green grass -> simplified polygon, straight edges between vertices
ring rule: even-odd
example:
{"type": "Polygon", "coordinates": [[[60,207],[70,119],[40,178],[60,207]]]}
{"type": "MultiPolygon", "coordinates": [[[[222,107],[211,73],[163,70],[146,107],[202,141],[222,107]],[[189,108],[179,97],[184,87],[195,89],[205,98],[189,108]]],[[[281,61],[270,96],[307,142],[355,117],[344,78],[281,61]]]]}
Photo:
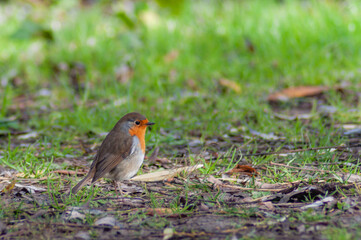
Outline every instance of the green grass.
{"type": "MultiPolygon", "coordinates": [[[[339,171],[359,174],[359,163],[350,158],[342,168],[328,163],[341,161],[340,156],[328,151],[309,151],[283,157],[273,155],[244,157],[239,153],[249,153],[339,145],[346,143],[347,139],[340,135],[337,124],[361,122],[360,107],[356,98],[360,85],[361,41],[359,37],[361,6],[358,1],[295,1],[250,0],[246,1],[183,1],[175,12],[152,1],[134,1],[134,9],[129,11],[119,2],[99,1],[94,5],[82,8],[76,1],[64,0],[48,4],[12,1],[0,4],[0,164],[21,173],[21,178],[49,178],[41,183],[47,186],[51,206],[58,210],[87,203],[92,194],[102,194],[99,187],[85,188],[75,197],[64,197],[60,203],[58,196],[79,179],[71,176],[65,183],[51,171],[61,169],[78,169],[70,162],[61,162],[61,159],[85,159],[83,155],[89,155],[78,146],[81,139],[89,146],[100,143],[103,138],[100,134],[109,131],[126,112],[139,111],[157,124],[146,135],[148,152],[159,146],[161,156],[176,157],[180,146],[196,138],[203,144],[217,137],[228,143],[230,136],[241,136],[243,140],[234,146],[230,144],[222,149],[210,146],[203,150],[220,153],[209,160],[193,153],[190,147],[189,164],[201,163],[205,166],[197,172],[204,178],[211,174],[219,177],[244,159],[263,170],[261,178],[264,183],[280,183],[304,180],[311,183],[323,178],[328,182],[342,181],[327,177],[339,171]],[[338,86],[348,82],[343,94],[336,90],[327,91],[322,98],[298,99],[278,104],[279,110],[284,114],[289,114],[305,102],[313,105],[310,119],[289,121],[276,118],[266,97],[271,93],[290,86],[314,85],[338,86]],[[312,173],[305,180],[305,173],[292,169],[267,165],[270,161],[303,167],[308,164],[321,163],[317,167],[332,173],[312,173]],[[269,142],[251,135],[250,129],[263,133],[273,133],[285,140],[269,142]],[[320,102],[335,107],[335,111],[329,118],[320,114],[315,105],[320,102]],[[37,133],[36,139],[22,139],[12,133],[25,130],[37,133]],[[241,87],[240,92],[222,85],[219,79],[228,79],[241,87]],[[19,97],[28,99],[24,108],[19,97]]],[[[209,201],[224,203],[222,193],[213,193],[205,181],[192,182],[187,174],[183,190],[170,201],[162,201],[159,195],[145,190],[153,208],[169,208],[180,214],[191,211],[192,205],[188,196],[191,192],[209,192],[209,201]],[[180,197],[184,197],[186,203],[180,204],[180,197]]],[[[145,220],[147,216],[141,212],[130,217],[152,227],[163,228],[169,224],[167,219],[159,217],[145,220]]],[[[323,220],[322,216],[305,213],[295,217],[299,221],[323,220]]],[[[248,217],[258,210],[229,208],[229,212],[248,217]]],[[[351,239],[354,235],[335,228],[333,239],[351,239]]],[[[11,216],[5,206],[0,206],[0,216],[11,216]]],[[[267,194],[262,192],[253,192],[254,199],[267,194]]],[[[252,181],[243,187],[254,187],[252,181]]],[[[21,216],[22,207],[13,205],[19,210],[21,216]]]]}
{"type": "MultiPolygon", "coordinates": [[[[135,28],[131,29],[117,17],[118,12],[114,10],[109,14],[104,14],[105,6],[100,3],[97,7],[80,9],[70,1],[63,1],[48,8],[31,8],[24,21],[16,17],[24,13],[23,9],[12,9],[13,15],[6,15],[1,36],[2,49],[0,53],[6,87],[2,89],[3,100],[2,117],[21,117],[22,111],[9,111],[17,95],[25,93],[35,97],[35,103],[31,108],[45,107],[49,113],[34,116],[24,125],[38,131],[55,145],[90,132],[107,132],[120,116],[129,111],[140,111],[156,122],[155,130],[147,135],[149,145],[172,144],[178,141],[157,132],[161,127],[171,134],[176,131],[184,139],[191,130],[199,130],[203,137],[225,134],[229,126],[245,119],[250,127],[261,132],[276,132],[290,139],[304,140],[305,136],[312,140],[308,146],[313,147],[341,143],[342,139],[330,135],[333,129],[325,128],[325,120],[316,115],[310,125],[317,130],[317,139],[301,121],[294,122],[276,121],[263,110],[270,108],[263,97],[270,92],[283,87],[298,85],[334,85],[345,78],[352,83],[356,83],[359,76],[358,67],[360,54],[357,50],[360,43],[357,37],[359,6],[351,0],[342,7],[336,2],[324,2],[310,1],[303,5],[296,1],[287,1],[282,4],[272,1],[237,2],[232,0],[224,4],[216,1],[209,5],[200,1],[192,3],[186,1],[179,15],[173,15],[153,4],[135,3],[140,12],[134,11],[135,28]],[[19,39],[13,36],[30,22],[51,30],[54,40],[50,41],[29,35],[19,39]],[[84,88],[79,94],[75,94],[69,75],[72,67],[77,61],[85,66],[85,73],[78,79],[84,88]],[[125,64],[134,68],[134,76],[126,83],[118,82],[115,69],[125,64]],[[222,88],[217,81],[221,78],[228,78],[242,86],[241,94],[222,88]],[[158,20],[158,24],[154,26],[140,20],[145,13],[152,13],[158,20]],[[166,62],[163,57],[173,50],[179,51],[179,55],[174,61],[166,62]],[[49,88],[51,96],[35,96],[39,88],[49,88]],[[23,82],[18,88],[10,84],[13,77],[19,77],[23,82]],[[246,41],[250,41],[254,46],[255,52],[248,51],[246,41]],[[75,12],[69,12],[73,8],[78,8],[75,12]],[[42,15],[40,19],[35,18],[37,14],[42,15]],[[94,106],[87,106],[92,102],[96,102],[94,106]]],[[[331,94],[329,101],[339,109],[333,117],[340,121],[359,121],[359,114],[345,114],[347,107],[337,95],[331,94]]]]}
{"type": "MultiPolygon", "coordinates": [[[[55,125],[72,130],[70,134],[62,133],[64,138],[71,138],[74,133],[81,134],[91,131],[108,131],[112,124],[125,113],[136,110],[142,112],[157,123],[156,129],[181,130],[185,136],[188,131],[196,129],[206,136],[226,132],[227,126],[248,117],[256,118],[248,122],[249,126],[262,132],[279,132],[288,137],[297,135],[293,123],[276,122],[263,110],[269,108],[264,97],[267,93],[283,87],[299,85],[335,85],[346,78],[352,83],[357,83],[360,53],[356,50],[360,45],[356,30],[361,27],[358,20],[360,10],[358,5],[351,1],[343,6],[335,2],[309,1],[303,5],[296,1],[287,1],[283,4],[272,1],[254,1],[205,4],[201,1],[185,3],[179,15],[172,15],[152,4],[136,3],[144,11],[134,14],[140,19],[142,14],[151,12],[159,18],[157,26],[148,26],[139,19],[135,29],[130,29],[117,17],[115,9],[109,14],[104,14],[102,6],[69,11],[76,6],[69,1],[63,1],[48,8],[32,9],[26,18],[46,28],[51,28],[54,40],[50,42],[39,38],[14,39],[10,37],[26,22],[11,16],[5,18],[0,40],[3,46],[0,54],[5,76],[13,72],[24,81],[24,86],[17,88],[9,86],[1,91],[5,99],[2,113],[4,117],[10,114],[6,109],[12,105],[15,96],[27,89],[28,94],[35,93],[41,88],[49,88],[52,96],[36,97],[37,103],[64,109],[52,111],[44,116],[32,117],[29,123],[33,128],[49,130],[55,125]],[[84,87],[79,96],[75,96],[68,70],[53,71],[62,64],[70,68],[77,62],[83,64],[86,70],[80,80],[84,87]],[[117,82],[115,69],[125,64],[134,67],[134,77],[126,83],[117,82]],[[242,86],[242,93],[222,89],[217,82],[221,78],[228,78],[242,86]],[[179,55],[174,61],[166,62],[163,57],[173,50],[179,51],[179,55]],[[246,38],[253,43],[255,49],[253,53],[247,50],[246,38]],[[87,102],[97,101],[96,106],[88,107],[87,102]],[[36,19],[35,14],[41,14],[42,19],[36,19]],[[121,104],[114,107],[115,100],[121,104]],[[191,79],[194,86],[188,86],[191,79]]],[[[339,110],[334,117],[340,117],[346,108],[339,99],[335,104],[339,110]]],[[[164,142],[164,135],[151,137],[151,143],[164,142]]],[[[320,119],[316,117],[317,127],[321,126],[320,119]]],[[[20,15],[23,10],[12,10],[20,15]]],[[[359,120],[359,116],[354,115],[352,120],[359,120]]]]}

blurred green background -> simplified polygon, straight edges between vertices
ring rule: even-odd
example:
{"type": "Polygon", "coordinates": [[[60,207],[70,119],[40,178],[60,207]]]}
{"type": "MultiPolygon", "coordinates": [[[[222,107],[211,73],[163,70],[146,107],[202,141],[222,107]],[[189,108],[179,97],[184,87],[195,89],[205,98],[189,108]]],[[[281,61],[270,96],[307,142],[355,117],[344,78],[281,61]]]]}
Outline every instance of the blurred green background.
{"type": "MultiPolygon", "coordinates": [[[[78,136],[87,136],[108,131],[121,116],[130,111],[139,111],[157,124],[153,133],[147,136],[151,145],[159,143],[181,143],[190,133],[203,138],[222,135],[246,122],[248,126],[262,132],[276,132],[290,138],[299,133],[300,123],[276,121],[267,111],[271,109],[266,97],[271,93],[290,86],[307,85],[319,85],[334,86],[347,82],[352,88],[359,89],[361,54],[361,3],[357,1],[264,0],[226,1],[157,1],[61,0],[17,0],[0,2],[0,97],[0,127],[4,136],[9,132],[25,130],[37,131],[54,141],[66,141],[78,136]]],[[[346,114],[350,101],[344,101],[336,94],[331,94],[330,101],[337,109],[333,118],[341,122],[360,121],[359,109],[346,114]]],[[[325,123],[317,118],[312,120],[317,126],[325,123]]]]}

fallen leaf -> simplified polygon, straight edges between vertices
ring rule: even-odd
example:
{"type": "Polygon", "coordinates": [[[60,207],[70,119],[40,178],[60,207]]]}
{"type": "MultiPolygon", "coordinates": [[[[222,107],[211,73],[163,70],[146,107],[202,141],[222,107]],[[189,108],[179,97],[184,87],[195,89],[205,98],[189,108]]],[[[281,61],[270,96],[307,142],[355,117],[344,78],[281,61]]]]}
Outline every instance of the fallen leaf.
{"type": "Polygon", "coordinates": [[[311,198],[315,198],[320,196],[324,196],[325,194],[324,190],[318,187],[314,186],[307,186],[300,189],[296,189],[289,193],[283,195],[279,202],[280,203],[297,202],[301,202],[311,198]]]}
{"type": "Polygon", "coordinates": [[[241,86],[237,83],[228,79],[222,78],[220,79],[219,80],[219,84],[222,86],[232,90],[237,93],[241,93],[241,86]]]}
{"type": "Polygon", "coordinates": [[[232,182],[236,182],[242,184],[247,184],[245,183],[249,182],[249,176],[245,176],[245,178],[243,179],[238,178],[228,177],[228,174],[222,174],[222,177],[217,179],[219,179],[219,180],[232,182]]]}
{"type": "Polygon", "coordinates": [[[334,106],[323,105],[319,105],[318,107],[317,105],[317,112],[323,114],[335,114],[333,113],[337,112],[337,108],[334,106]]]}
{"type": "Polygon", "coordinates": [[[274,113],[274,116],[282,120],[287,120],[291,121],[298,120],[304,120],[311,119],[313,115],[314,114],[302,114],[290,115],[286,115],[282,114],[274,113]]]}
{"type": "Polygon", "coordinates": [[[244,41],[246,48],[249,52],[254,53],[255,51],[255,47],[251,40],[249,38],[245,38],[244,41]]]}
{"type": "Polygon", "coordinates": [[[148,215],[153,216],[157,215],[159,216],[163,216],[172,215],[173,213],[172,209],[168,208],[151,208],[153,209],[148,209],[146,213],[148,215]]]}
{"type": "Polygon", "coordinates": [[[202,145],[204,143],[199,139],[194,139],[188,142],[189,147],[194,147],[202,145]]]}
{"type": "Polygon", "coordinates": [[[273,133],[265,134],[267,133],[261,133],[255,130],[249,128],[250,133],[255,136],[261,137],[262,139],[269,140],[277,140],[286,139],[283,137],[279,137],[273,133]]]}
{"type": "Polygon", "coordinates": [[[286,101],[293,98],[307,97],[311,96],[315,96],[320,94],[330,89],[326,86],[299,86],[297,87],[293,87],[287,88],[275,93],[269,95],[268,97],[268,101],[286,101]]]}
{"type": "Polygon", "coordinates": [[[331,196],[330,196],[328,197],[327,197],[321,200],[317,201],[314,202],[314,203],[306,205],[306,206],[301,207],[302,211],[303,210],[311,208],[318,208],[327,204],[335,200],[335,198],[331,196]]]}
{"type": "Polygon", "coordinates": [[[47,190],[44,188],[28,185],[16,184],[15,183],[15,187],[26,189],[29,193],[34,194],[36,192],[44,192],[47,190]]]}
{"type": "Polygon", "coordinates": [[[346,135],[357,135],[361,134],[361,128],[357,129],[354,129],[346,131],[342,134],[346,135]]]}
{"type": "Polygon", "coordinates": [[[343,130],[347,130],[360,129],[361,127],[361,125],[357,124],[336,124],[335,127],[339,127],[345,129],[343,130]]]}
{"type": "Polygon", "coordinates": [[[213,176],[211,175],[207,178],[207,182],[208,181],[216,185],[217,186],[223,185],[222,181],[221,181],[213,176]]]}
{"type": "Polygon", "coordinates": [[[25,111],[28,107],[36,105],[35,104],[35,102],[32,97],[27,96],[23,95],[21,95],[14,97],[12,100],[12,105],[8,107],[12,110],[18,110],[22,111],[22,115],[23,114],[27,112],[25,111]]]}
{"type": "Polygon", "coordinates": [[[3,188],[1,192],[5,193],[9,193],[14,189],[16,181],[17,181],[16,178],[14,179],[7,185],[3,188]]]}
{"type": "Polygon", "coordinates": [[[67,220],[69,220],[67,221],[76,219],[83,220],[85,219],[86,215],[79,212],[75,210],[70,210],[66,212],[65,213],[62,218],[67,220]]]}
{"type": "Polygon", "coordinates": [[[173,169],[167,170],[158,171],[146,174],[141,175],[134,177],[131,179],[129,180],[136,181],[153,182],[157,181],[161,181],[177,176],[179,173],[184,172],[190,173],[191,172],[199,168],[203,168],[203,164],[198,164],[198,165],[173,169]]]}
{"type": "Polygon", "coordinates": [[[187,79],[186,83],[189,88],[193,90],[197,90],[198,88],[196,83],[194,79],[190,78],[191,79],[187,79]]]}
{"type": "Polygon", "coordinates": [[[56,173],[64,175],[81,175],[81,176],[86,174],[87,172],[83,170],[76,171],[70,170],[53,170],[55,171],[51,171],[51,173],[56,173]]]}
{"type": "Polygon", "coordinates": [[[285,189],[291,187],[292,187],[292,183],[274,183],[276,184],[266,183],[260,182],[256,180],[253,184],[261,189],[285,189]]]}
{"type": "Polygon", "coordinates": [[[243,165],[237,164],[234,168],[227,172],[227,174],[239,173],[243,173],[249,176],[251,176],[258,175],[258,174],[257,170],[252,167],[247,165],[243,165]]]}
{"type": "Polygon", "coordinates": [[[179,51],[177,50],[173,50],[171,51],[163,57],[164,61],[167,63],[173,62],[173,61],[177,59],[179,55],[179,51]]]}
{"type": "Polygon", "coordinates": [[[111,216],[106,216],[108,217],[104,217],[98,220],[94,223],[94,225],[99,226],[103,225],[104,226],[109,226],[113,227],[113,226],[117,225],[117,222],[115,218],[111,216]]]}
{"type": "Polygon", "coordinates": [[[262,202],[261,204],[265,206],[268,210],[273,211],[275,210],[275,208],[272,202],[268,201],[266,202],[262,202]]]}
{"type": "Polygon", "coordinates": [[[81,231],[77,233],[74,237],[76,239],[86,240],[90,240],[91,239],[90,234],[86,231],[81,231]]]}
{"type": "Polygon", "coordinates": [[[36,95],[39,96],[44,97],[48,97],[52,95],[52,94],[51,90],[44,88],[43,88],[39,90],[36,95]]]}
{"type": "Polygon", "coordinates": [[[222,188],[236,189],[241,190],[257,191],[266,192],[279,192],[284,190],[288,188],[272,189],[274,188],[270,189],[264,188],[266,189],[260,188],[254,188],[242,187],[231,185],[224,184],[223,186],[222,184],[222,188]]]}
{"type": "MultiPolygon", "coordinates": [[[[127,183],[123,181],[123,182],[120,183],[120,189],[125,192],[134,194],[135,193],[143,193],[144,191],[145,190],[141,187],[136,185],[136,184],[129,182],[127,183]]],[[[134,202],[135,200],[133,199],[132,201],[134,202]]]]}
{"type": "Polygon", "coordinates": [[[157,157],[156,162],[158,162],[162,164],[171,163],[171,161],[167,158],[158,158],[157,157]]]}
{"type": "Polygon", "coordinates": [[[115,69],[115,71],[116,79],[120,82],[124,84],[129,82],[129,80],[133,77],[134,73],[134,69],[127,64],[124,64],[115,69]]]}
{"type": "Polygon", "coordinates": [[[343,182],[347,181],[349,183],[354,183],[361,182],[361,176],[359,175],[353,174],[337,173],[335,175],[334,173],[334,178],[336,178],[338,180],[343,182]]]}
{"type": "Polygon", "coordinates": [[[38,137],[39,134],[36,132],[31,132],[26,134],[20,135],[19,134],[18,139],[23,139],[23,140],[27,139],[34,138],[38,137]]]}
{"type": "Polygon", "coordinates": [[[173,237],[174,231],[174,229],[172,228],[165,228],[163,231],[163,240],[167,240],[173,237]]]}
{"type": "MultiPolygon", "coordinates": [[[[280,191],[291,187],[300,182],[284,183],[277,183],[275,184],[263,183],[256,180],[255,182],[254,180],[254,185],[259,188],[246,188],[235,186],[224,184],[222,184],[222,187],[228,187],[236,189],[250,190],[261,191],[280,191]]],[[[234,182],[245,184],[250,181],[248,180],[250,179],[245,180],[241,180],[237,178],[221,177],[223,178],[219,178],[219,180],[234,182]]]]}

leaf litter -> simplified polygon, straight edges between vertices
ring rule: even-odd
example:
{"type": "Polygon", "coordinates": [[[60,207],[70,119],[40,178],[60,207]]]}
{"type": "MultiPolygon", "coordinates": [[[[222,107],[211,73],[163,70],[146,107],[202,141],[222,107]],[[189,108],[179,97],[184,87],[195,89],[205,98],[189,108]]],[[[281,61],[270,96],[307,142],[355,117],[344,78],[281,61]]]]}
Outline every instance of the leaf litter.
{"type": "MultiPolygon", "coordinates": [[[[193,238],[201,239],[252,236],[256,230],[260,236],[268,238],[277,238],[281,236],[288,238],[300,237],[307,238],[317,236],[323,228],[341,223],[346,227],[351,226],[361,215],[361,208],[359,195],[361,178],[357,171],[352,173],[343,171],[344,160],[354,158],[354,166],[359,170],[358,155],[354,153],[360,149],[360,141],[352,138],[342,146],[303,148],[307,143],[298,143],[299,149],[290,149],[283,145],[279,145],[284,139],[281,135],[265,134],[255,131],[249,131],[253,136],[249,139],[246,134],[247,129],[234,135],[191,140],[188,152],[183,150],[186,144],[172,147],[183,154],[170,156],[159,147],[144,163],[143,174],[121,184],[124,195],[120,197],[115,194],[112,185],[104,180],[96,183],[94,193],[90,186],[78,200],[81,207],[70,207],[75,200],[67,198],[66,192],[71,186],[72,179],[86,173],[86,157],[94,154],[96,148],[87,146],[86,142],[71,145],[87,155],[83,157],[73,157],[66,169],[50,170],[52,182],[49,186],[49,177],[33,179],[20,178],[17,171],[1,171],[0,176],[0,189],[5,189],[1,194],[3,207],[10,209],[17,209],[17,217],[7,213],[0,223],[1,238],[35,237],[46,233],[57,238],[76,235],[82,239],[89,239],[95,234],[105,239],[126,236],[130,239],[137,239],[141,237],[152,239],[193,238]],[[338,160],[327,163],[317,161],[312,163],[289,162],[290,158],[302,158],[302,153],[314,152],[319,157],[325,155],[338,156],[338,160]],[[281,172],[290,171],[303,180],[279,182],[273,182],[269,180],[275,177],[275,171],[281,172]],[[218,158],[236,162],[230,167],[214,165],[216,168],[211,173],[207,171],[218,158]],[[319,220],[307,221],[298,216],[307,213],[323,216],[319,220]],[[273,160],[252,165],[254,158],[265,158],[270,155],[273,160]],[[257,140],[256,152],[248,152],[253,146],[253,139],[257,140]],[[57,192],[51,184],[60,184],[57,192]],[[329,170],[322,169],[318,166],[330,166],[329,170]],[[47,227],[50,215],[52,228],[47,227]]],[[[274,106],[280,119],[289,121],[309,119],[307,117],[286,118],[280,107],[274,106]]],[[[29,135],[22,139],[18,137],[16,145],[30,140],[34,137],[29,135]]],[[[54,160],[59,164],[70,160],[65,157],[54,160]]],[[[347,125],[343,124],[339,128],[350,129],[347,125]]],[[[359,126],[354,123],[353,130],[359,126]]],[[[38,152],[43,150],[38,146],[38,152]]]]}

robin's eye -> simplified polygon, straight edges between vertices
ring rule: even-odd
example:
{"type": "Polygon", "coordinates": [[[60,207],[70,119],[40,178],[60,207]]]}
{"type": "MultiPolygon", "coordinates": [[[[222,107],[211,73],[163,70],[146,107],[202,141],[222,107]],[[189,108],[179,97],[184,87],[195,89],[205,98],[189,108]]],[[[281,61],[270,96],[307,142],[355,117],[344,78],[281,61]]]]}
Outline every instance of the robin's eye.
{"type": "Polygon", "coordinates": [[[140,125],[140,121],[135,121],[136,126],[137,125],[140,125]]]}

